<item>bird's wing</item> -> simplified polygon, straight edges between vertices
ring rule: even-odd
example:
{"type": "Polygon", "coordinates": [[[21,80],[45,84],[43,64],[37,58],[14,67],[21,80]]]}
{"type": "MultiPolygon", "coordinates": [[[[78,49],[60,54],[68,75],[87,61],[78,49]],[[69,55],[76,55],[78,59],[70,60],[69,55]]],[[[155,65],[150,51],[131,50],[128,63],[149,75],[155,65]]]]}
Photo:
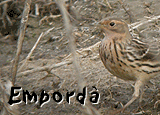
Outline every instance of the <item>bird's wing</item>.
{"type": "Polygon", "coordinates": [[[153,41],[153,40],[148,42],[148,41],[146,42],[141,40],[137,38],[135,38],[129,43],[131,44],[126,45],[129,47],[126,47],[126,51],[128,52],[126,52],[128,59],[134,60],[149,61],[156,61],[160,59],[160,43],[157,41],[153,41]]]}

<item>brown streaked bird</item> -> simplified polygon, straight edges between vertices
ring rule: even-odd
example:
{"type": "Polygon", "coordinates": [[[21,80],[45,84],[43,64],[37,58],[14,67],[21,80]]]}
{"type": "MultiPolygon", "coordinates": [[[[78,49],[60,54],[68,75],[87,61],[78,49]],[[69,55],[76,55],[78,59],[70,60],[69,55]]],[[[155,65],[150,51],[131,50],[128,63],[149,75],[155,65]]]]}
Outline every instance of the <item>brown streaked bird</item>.
{"type": "MultiPolygon", "coordinates": [[[[99,51],[100,57],[104,65],[108,70],[111,73],[117,77],[122,79],[125,80],[130,80],[135,81],[134,93],[132,99],[120,110],[123,111],[128,106],[135,100],[139,97],[140,91],[141,90],[143,90],[144,85],[152,78],[160,74],[160,43],[158,42],[153,41],[151,42],[148,40],[143,41],[137,38],[133,38],[130,33],[127,24],[123,21],[119,19],[104,19],[99,23],[105,35],[105,36],[100,45],[100,47],[99,51]]],[[[140,97],[140,101],[142,101],[142,94],[140,97]]]]}

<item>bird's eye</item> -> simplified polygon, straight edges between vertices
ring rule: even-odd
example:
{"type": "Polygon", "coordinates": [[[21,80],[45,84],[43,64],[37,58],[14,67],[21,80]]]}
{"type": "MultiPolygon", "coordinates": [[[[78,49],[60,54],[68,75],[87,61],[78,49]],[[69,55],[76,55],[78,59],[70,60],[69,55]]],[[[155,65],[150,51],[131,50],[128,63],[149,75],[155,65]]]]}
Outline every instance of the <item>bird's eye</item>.
{"type": "Polygon", "coordinates": [[[112,22],[111,21],[110,26],[114,26],[115,24],[116,23],[112,22]]]}

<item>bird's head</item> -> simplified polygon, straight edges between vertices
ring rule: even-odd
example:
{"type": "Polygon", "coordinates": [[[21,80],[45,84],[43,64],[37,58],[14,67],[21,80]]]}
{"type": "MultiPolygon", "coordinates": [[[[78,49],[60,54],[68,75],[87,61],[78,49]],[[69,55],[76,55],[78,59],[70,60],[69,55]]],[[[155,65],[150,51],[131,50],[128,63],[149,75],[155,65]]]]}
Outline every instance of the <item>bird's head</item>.
{"type": "Polygon", "coordinates": [[[120,19],[104,19],[100,21],[99,24],[100,28],[102,29],[105,34],[105,36],[109,37],[117,35],[116,36],[118,35],[125,36],[130,36],[130,32],[129,31],[128,26],[125,22],[120,19]]]}

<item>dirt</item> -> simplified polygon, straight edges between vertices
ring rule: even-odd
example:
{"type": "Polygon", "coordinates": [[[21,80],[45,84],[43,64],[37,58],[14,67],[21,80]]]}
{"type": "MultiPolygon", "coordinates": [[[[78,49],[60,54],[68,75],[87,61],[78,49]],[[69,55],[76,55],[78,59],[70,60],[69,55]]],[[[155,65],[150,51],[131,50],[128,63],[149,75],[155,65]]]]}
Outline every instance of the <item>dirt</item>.
{"type": "MultiPolygon", "coordinates": [[[[17,77],[16,85],[22,87],[23,90],[27,90],[30,92],[34,91],[36,94],[40,95],[43,89],[50,94],[57,91],[63,95],[64,100],[59,105],[52,99],[41,107],[40,108],[39,103],[29,102],[26,105],[23,101],[19,106],[20,112],[23,115],[49,115],[53,114],[58,115],[70,115],[74,114],[78,115],[83,113],[79,110],[80,104],[76,99],[78,92],[78,83],[76,80],[76,75],[73,64],[68,64],[52,70],[49,74],[46,71],[33,73],[28,75],[24,76],[17,77]],[[66,100],[66,93],[71,91],[75,91],[75,96],[71,98],[70,105],[66,100]]],[[[99,51],[95,51],[86,56],[80,58],[80,70],[85,82],[89,92],[93,90],[93,86],[97,88],[100,95],[100,99],[98,104],[92,105],[103,115],[108,115],[111,111],[111,113],[118,109],[122,108],[121,104],[126,104],[131,98],[134,90],[133,86],[134,82],[127,81],[127,82],[117,78],[109,73],[104,67],[99,57],[97,57],[99,51]]],[[[39,67],[42,67],[46,65],[50,65],[62,62],[70,53],[68,42],[66,35],[62,17],[54,19],[50,19],[49,22],[45,21],[40,26],[39,24],[40,18],[36,18],[30,17],[29,20],[22,51],[20,58],[21,65],[33,46],[41,32],[45,32],[46,31],[54,26],[56,28],[44,37],[42,39],[33,54],[28,64],[23,71],[39,67]]],[[[76,46],[77,50],[81,48],[86,48],[102,40],[103,36],[100,30],[95,24],[95,22],[107,17],[112,17],[121,18],[129,24],[129,16],[122,7],[118,0],[110,0],[109,2],[112,8],[111,10],[104,1],[100,0],[96,3],[95,0],[73,0],[73,6],[80,11],[76,13],[78,13],[79,19],[72,19],[73,29],[75,36],[76,42],[76,46]]],[[[157,109],[154,109],[154,104],[158,99],[158,93],[160,93],[160,77],[155,78],[151,79],[152,85],[147,85],[144,92],[142,104],[142,109],[138,109],[139,104],[138,99],[134,102],[128,107],[124,113],[120,113],[119,115],[127,115],[140,112],[145,115],[156,115],[160,114],[160,103],[157,109]]],[[[160,0],[135,0],[133,1],[129,0],[124,2],[127,9],[129,9],[134,16],[134,21],[140,21],[142,18],[160,15],[160,0]]],[[[0,43],[0,62],[1,72],[2,76],[10,76],[11,63],[15,55],[16,51],[16,41],[10,41],[7,43],[0,43]]],[[[155,38],[160,38],[159,30],[160,24],[159,20],[158,22],[153,22],[139,28],[139,31],[146,29],[142,34],[146,37],[155,38]],[[158,23],[156,27],[154,23],[158,23]]],[[[74,12],[70,12],[72,17],[75,18],[74,12]]],[[[23,95],[21,90],[20,100],[23,95]]]]}

